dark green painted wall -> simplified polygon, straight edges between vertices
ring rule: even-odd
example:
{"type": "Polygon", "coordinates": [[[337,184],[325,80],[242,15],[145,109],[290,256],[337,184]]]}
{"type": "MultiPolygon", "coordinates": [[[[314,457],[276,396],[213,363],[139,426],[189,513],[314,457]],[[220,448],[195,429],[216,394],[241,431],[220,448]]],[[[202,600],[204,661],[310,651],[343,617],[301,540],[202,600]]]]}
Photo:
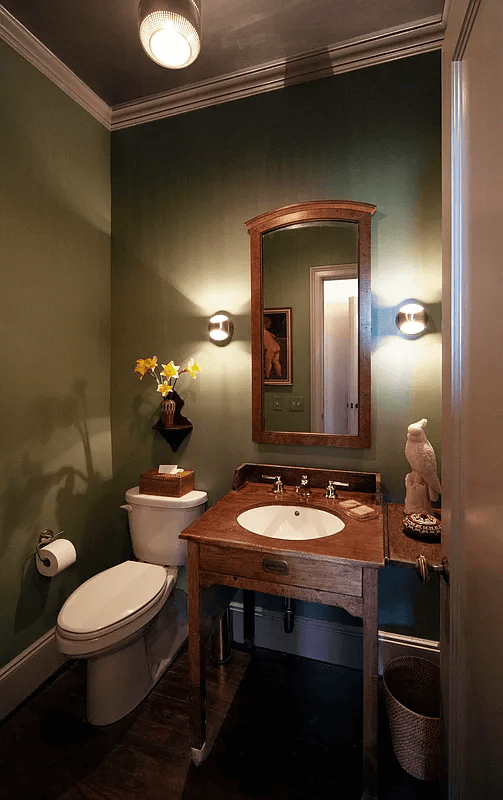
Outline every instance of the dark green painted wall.
{"type": "MultiPolygon", "coordinates": [[[[0,540],[1,664],[5,663],[51,628],[64,599],[83,579],[131,554],[126,519],[118,508],[126,488],[137,484],[140,472],[156,464],[175,461],[195,469],[197,486],[208,490],[212,503],[228,490],[236,465],[247,460],[380,471],[388,498],[403,499],[403,478],[408,469],[403,453],[407,424],[426,415],[429,435],[440,457],[440,332],[412,343],[397,336],[393,324],[396,305],[406,297],[419,297],[428,304],[439,332],[440,268],[440,203],[439,56],[431,54],[259,96],[116,133],[112,136],[113,254],[110,286],[110,135],[97,122],[6,45],[0,41],[0,266],[1,355],[4,380],[0,402],[0,540]],[[373,221],[373,445],[366,451],[256,445],[251,440],[249,308],[249,243],[244,221],[264,211],[295,202],[319,198],[365,200],[379,206],[373,221]],[[136,358],[150,355],[179,363],[194,355],[203,367],[199,378],[179,383],[195,431],[175,456],[150,428],[157,415],[158,397],[153,387],[132,372],[136,358]],[[64,529],[77,548],[78,562],[53,580],[36,574],[33,555],[38,533],[44,528],[64,529]],[[207,316],[222,308],[232,312],[237,330],[232,346],[220,349],[206,342],[207,316]]],[[[435,636],[436,588],[421,587],[412,572],[386,569],[381,577],[381,626],[435,636]]],[[[304,606],[303,613],[324,616],[331,610],[304,606]]]]}
{"type": "Polygon", "coordinates": [[[110,412],[110,212],[109,133],[72,100],[0,40],[0,295],[2,392],[0,402],[0,667],[50,629],[64,600],[84,579],[121,558],[125,551],[122,529],[114,540],[110,505],[111,459],[110,412]],[[51,580],[36,573],[34,554],[39,532],[46,528],[64,531],[77,548],[78,562],[51,580]]]}
{"type": "MultiPolygon", "coordinates": [[[[118,494],[137,483],[141,472],[160,463],[175,463],[195,469],[197,487],[208,491],[212,503],[229,490],[235,466],[246,461],[380,471],[387,497],[398,502],[404,498],[403,479],[409,467],[403,454],[408,423],[427,416],[428,432],[440,462],[441,382],[440,305],[441,283],[440,97],[440,54],[432,53],[277,91],[112,133],[112,359],[111,363],[113,464],[118,494]],[[249,242],[244,222],[260,213],[292,203],[323,198],[360,200],[378,205],[372,224],[373,357],[373,446],[367,450],[258,445],[251,441],[251,405],[249,307],[249,242]],[[179,384],[194,431],[176,454],[150,429],[159,412],[154,383],[132,374],[136,358],[154,356],[180,364],[193,355],[203,368],[197,380],[179,384]],[[433,315],[436,332],[413,342],[399,336],[393,323],[398,303],[411,296],[424,300],[433,315]],[[222,308],[232,313],[236,324],[235,338],[228,348],[218,348],[206,341],[207,318],[222,308]]],[[[381,624],[421,636],[436,635],[437,589],[420,586],[413,572],[388,569],[381,585],[381,624]]]]}

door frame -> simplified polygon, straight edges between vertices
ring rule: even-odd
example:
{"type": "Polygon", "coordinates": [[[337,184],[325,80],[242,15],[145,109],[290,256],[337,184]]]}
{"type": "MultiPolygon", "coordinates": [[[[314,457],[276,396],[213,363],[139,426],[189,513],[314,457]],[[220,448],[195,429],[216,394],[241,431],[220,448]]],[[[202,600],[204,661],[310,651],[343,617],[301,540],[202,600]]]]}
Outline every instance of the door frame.
{"type": "Polygon", "coordinates": [[[324,297],[323,285],[325,280],[338,279],[349,279],[358,278],[358,263],[310,267],[310,376],[311,396],[310,402],[311,414],[311,432],[324,432],[324,420],[323,416],[324,404],[323,378],[324,374],[324,325],[323,321],[324,297]]]}
{"type": "Polygon", "coordinates": [[[464,312],[470,301],[464,258],[465,238],[467,234],[465,215],[465,165],[467,142],[465,117],[467,100],[464,85],[463,59],[482,0],[446,0],[444,14],[446,29],[442,51],[442,65],[443,259],[443,330],[442,457],[442,549],[450,564],[449,586],[441,581],[440,616],[441,679],[442,689],[442,729],[445,783],[443,789],[447,800],[461,800],[466,796],[464,787],[466,727],[465,699],[468,690],[462,651],[463,612],[462,608],[463,590],[461,583],[461,568],[468,555],[462,550],[466,539],[464,532],[467,527],[462,500],[467,480],[467,467],[463,438],[462,421],[466,410],[464,404],[464,352],[467,342],[464,312]]]}

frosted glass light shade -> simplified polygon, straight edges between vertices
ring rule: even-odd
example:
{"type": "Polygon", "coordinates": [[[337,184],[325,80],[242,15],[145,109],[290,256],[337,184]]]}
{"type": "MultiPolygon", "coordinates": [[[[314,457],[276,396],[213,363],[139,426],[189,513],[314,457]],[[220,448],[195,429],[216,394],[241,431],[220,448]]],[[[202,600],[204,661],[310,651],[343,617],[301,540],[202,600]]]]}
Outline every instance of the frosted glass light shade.
{"type": "Polygon", "coordinates": [[[139,8],[139,32],[141,44],[149,57],[155,62],[161,66],[172,69],[178,69],[186,67],[196,59],[200,51],[200,9],[194,0],[141,0],[139,8]]]}
{"type": "Polygon", "coordinates": [[[396,317],[396,323],[399,330],[406,335],[416,335],[425,331],[429,317],[423,306],[417,303],[407,303],[400,308],[396,317]]]}
{"type": "Polygon", "coordinates": [[[210,338],[213,342],[221,346],[230,342],[232,338],[234,330],[234,326],[233,322],[225,312],[220,312],[209,319],[208,330],[210,338]]]}

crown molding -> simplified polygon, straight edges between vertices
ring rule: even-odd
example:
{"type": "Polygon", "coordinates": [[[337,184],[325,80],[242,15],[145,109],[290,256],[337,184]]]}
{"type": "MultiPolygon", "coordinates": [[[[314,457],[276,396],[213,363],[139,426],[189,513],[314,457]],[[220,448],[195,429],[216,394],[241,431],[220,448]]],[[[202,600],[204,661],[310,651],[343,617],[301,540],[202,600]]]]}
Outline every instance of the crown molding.
{"type": "Polygon", "coordinates": [[[285,60],[280,60],[197,83],[178,89],[110,107],[0,4],[0,37],[110,131],[147,123],[156,120],[306,82],[329,76],[391,61],[441,48],[446,24],[440,14],[406,25],[384,30],[285,60]]]}
{"type": "Polygon", "coordinates": [[[17,52],[61,89],[104,126],[109,130],[111,129],[111,108],[100,98],[43,44],[11,15],[4,7],[0,5],[0,37],[17,52]]]}
{"type": "Polygon", "coordinates": [[[405,26],[387,29],[364,37],[360,37],[286,60],[280,60],[258,67],[237,72],[131,102],[117,105],[112,108],[111,130],[116,130],[137,125],[250,96],[325,77],[407,57],[441,48],[445,29],[441,15],[436,15],[405,26]]]}

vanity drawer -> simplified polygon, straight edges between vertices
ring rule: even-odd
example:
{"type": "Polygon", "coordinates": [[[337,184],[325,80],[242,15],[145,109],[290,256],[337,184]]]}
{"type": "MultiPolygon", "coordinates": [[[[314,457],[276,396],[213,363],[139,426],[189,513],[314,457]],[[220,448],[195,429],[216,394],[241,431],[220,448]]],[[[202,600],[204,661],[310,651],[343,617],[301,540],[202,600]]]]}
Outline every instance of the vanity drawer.
{"type": "Polygon", "coordinates": [[[267,553],[202,544],[200,544],[200,568],[206,571],[263,581],[304,587],[358,597],[362,597],[362,568],[345,563],[323,560],[308,559],[301,556],[290,556],[280,551],[267,553]]]}

